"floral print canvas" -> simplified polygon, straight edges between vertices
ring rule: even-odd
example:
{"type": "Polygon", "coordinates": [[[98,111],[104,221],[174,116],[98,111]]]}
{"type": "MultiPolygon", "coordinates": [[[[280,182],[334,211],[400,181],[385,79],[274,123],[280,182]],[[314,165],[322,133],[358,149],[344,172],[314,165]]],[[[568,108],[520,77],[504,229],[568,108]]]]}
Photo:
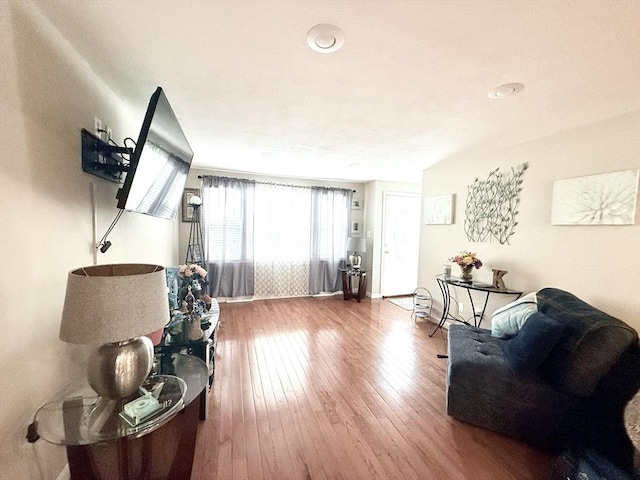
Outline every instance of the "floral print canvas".
{"type": "Polygon", "coordinates": [[[640,170],[627,170],[621,171],[554,181],[551,220],[552,225],[627,225],[635,223],[638,191],[638,180],[640,170]]]}

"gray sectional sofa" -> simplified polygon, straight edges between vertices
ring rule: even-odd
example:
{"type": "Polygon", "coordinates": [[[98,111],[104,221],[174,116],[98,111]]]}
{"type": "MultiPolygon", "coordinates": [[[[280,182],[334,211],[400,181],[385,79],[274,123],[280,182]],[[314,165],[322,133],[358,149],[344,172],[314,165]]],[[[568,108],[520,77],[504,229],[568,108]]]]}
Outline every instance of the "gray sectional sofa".
{"type": "MultiPolygon", "coordinates": [[[[559,452],[569,448],[584,447],[596,450],[627,470],[631,467],[633,448],[624,430],[623,417],[624,406],[640,388],[640,351],[637,332],[623,322],[608,315],[567,292],[552,287],[537,291],[537,311],[547,324],[557,327],[548,339],[538,336],[539,329],[527,335],[524,328],[513,338],[495,338],[490,331],[466,325],[452,325],[449,331],[449,358],[447,377],[447,413],[461,420],[505,434],[551,451],[559,452]],[[515,368],[507,346],[513,347],[517,341],[519,350],[546,345],[531,368],[515,368]]],[[[524,324],[531,326],[535,323],[530,317],[524,324]]]]}

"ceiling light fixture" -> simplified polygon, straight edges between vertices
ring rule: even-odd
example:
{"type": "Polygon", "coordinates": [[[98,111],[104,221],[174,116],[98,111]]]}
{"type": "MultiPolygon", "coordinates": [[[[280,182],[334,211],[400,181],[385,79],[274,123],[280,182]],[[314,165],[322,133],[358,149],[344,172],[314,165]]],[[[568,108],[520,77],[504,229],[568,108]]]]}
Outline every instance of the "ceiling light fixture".
{"type": "Polygon", "coordinates": [[[488,93],[488,98],[495,99],[499,99],[508,96],[513,95],[521,91],[524,87],[524,85],[520,83],[507,83],[499,86],[495,88],[488,93]]]}
{"type": "Polygon", "coordinates": [[[310,29],[307,34],[307,43],[312,50],[321,53],[333,53],[340,49],[344,43],[344,33],[337,27],[330,24],[318,24],[310,29]]]}

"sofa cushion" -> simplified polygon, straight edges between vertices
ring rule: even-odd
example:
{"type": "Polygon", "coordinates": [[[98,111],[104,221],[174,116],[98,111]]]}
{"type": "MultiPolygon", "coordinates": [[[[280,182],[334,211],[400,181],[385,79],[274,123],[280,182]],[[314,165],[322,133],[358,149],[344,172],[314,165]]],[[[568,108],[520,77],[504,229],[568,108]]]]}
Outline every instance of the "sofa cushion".
{"type": "Polygon", "coordinates": [[[562,393],[536,373],[526,372],[522,374],[516,374],[505,357],[502,346],[504,340],[492,336],[489,330],[455,324],[450,326],[448,336],[449,355],[447,375],[447,413],[455,418],[505,434],[544,448],[559,451],[565,447],[573,428],[578,397],[562,393]]]}
{"type": "Polygon", "coordinates": [[[520,373],[528,371],[534,373],[546,358],[558,341],[562,338],[563,324],[552,319],[540,312],[536,312],[528,318],[515,337],[505,341],[502,346],[505,355],[511,366],[516,372],[520,373]]]}
{"type": "Polygon", "coordinates": [[[636,331],[621,321],[593,307],[570,293],[554,288],[544,288],[537,293],[538,310],[557,321],[562,323],[565,327],[563,340],[557,343],[541,366],[540,372],[561,391],[583,397],[587,397],[593,393],[600,380],[612,367],[627,348],[639,339],[636,331]]]}
{"type": "Polygon", "coordinates": [[[516,335],[520,329],[531,315],[537,311],[537,306],[536,293],[533,292],[496,310],[493,314],[491,320],[491,334],[498,338],[507,338],[516,335]]]}

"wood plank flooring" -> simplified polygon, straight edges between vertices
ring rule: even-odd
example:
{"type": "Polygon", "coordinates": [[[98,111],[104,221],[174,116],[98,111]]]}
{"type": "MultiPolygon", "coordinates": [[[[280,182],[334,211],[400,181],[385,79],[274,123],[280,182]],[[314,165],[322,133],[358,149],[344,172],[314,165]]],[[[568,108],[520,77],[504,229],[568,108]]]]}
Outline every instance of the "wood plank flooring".
{"type": "Polygon", "coordinates": [[[346,480],[369,479],[543,480],[549,475],[553,457],[517,441],[451,418],[445,413],[445,380],[447,360],[435,358],[437,353],[446,353],[446,329],[429,338],[433,323],[413,322],[409,312],[385,300],[343,301],[341,297],[269,300],[221,305],[221,323],[218,340],[214,386],[210,394],[209,418],[199,424],[196,456],[192,476],[192,480],[233,479],[266,480],[341,479],[346,480]]]}

